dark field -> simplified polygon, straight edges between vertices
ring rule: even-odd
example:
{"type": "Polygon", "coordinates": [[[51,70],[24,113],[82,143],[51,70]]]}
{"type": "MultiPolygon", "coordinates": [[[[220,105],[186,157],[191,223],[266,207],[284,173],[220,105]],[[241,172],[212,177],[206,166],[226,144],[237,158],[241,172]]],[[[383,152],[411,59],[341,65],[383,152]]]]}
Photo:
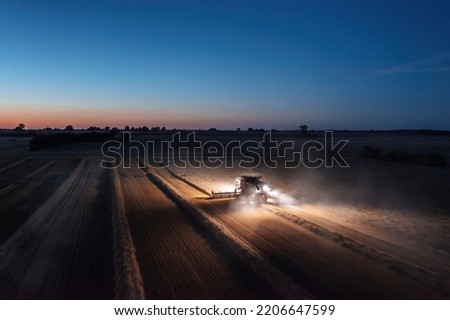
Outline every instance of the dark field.
{"type": "MultiPolygon", "coordinates": [[[[262,164],[251,170],[239,168],[182,168],[172,165],[165,169],[139,168],[135,155],[131,156],[131,168],[101,168],[101,143],[81,143],[29,152],[29,137],[0,137],[0,299],[111,299],[115,298],[180,299],[275,299],[294,298],[343,299],[450,299],[450,168],[393,162],[361,157],[359,152],[367,145],[387,151],[418,153],[438,153],[450,161],[450,136],[406,133],[340,133],[334,138],[350,140],[343,153],[350,167],[273,169],[262,164]],[[278,194],[278,202],[255,206],[244,205],[234,199],[208,199],[209,192],[233,190],[234,179],[246,172],[259,172],[278,194]]],[[[203,141],[212,139],[220,141],[259,139],[262,133],[206,132],[197,136],[203,141]]],[[[309,139],[321,140],[321,133],[304,137],[276,131],[273,135],[278,141],[292,139],[301,144],[309,139]]],[[[171,133],[136,133],[134,139],[160,142],[170,139],[171,133]]]]}

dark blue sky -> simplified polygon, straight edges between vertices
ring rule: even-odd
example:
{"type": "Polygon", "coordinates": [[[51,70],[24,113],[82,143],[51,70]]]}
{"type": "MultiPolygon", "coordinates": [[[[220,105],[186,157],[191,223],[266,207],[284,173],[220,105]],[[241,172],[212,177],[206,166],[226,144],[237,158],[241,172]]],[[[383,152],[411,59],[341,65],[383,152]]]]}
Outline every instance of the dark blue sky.
{"type": "Polygon", "coordinates": [[[26,122],[29,127],[61,126],[70,123],[75,126],[98,125],[164,125],[170,127],[234,128],[238,127],[295,128],[304,123],[315,129],[376,129],[419,128],[450,129],[450,1],[169,1],[118,0],[86,1],[42,1],[0,0],[0,126],[14,126],[19,122],[26,122]]]}

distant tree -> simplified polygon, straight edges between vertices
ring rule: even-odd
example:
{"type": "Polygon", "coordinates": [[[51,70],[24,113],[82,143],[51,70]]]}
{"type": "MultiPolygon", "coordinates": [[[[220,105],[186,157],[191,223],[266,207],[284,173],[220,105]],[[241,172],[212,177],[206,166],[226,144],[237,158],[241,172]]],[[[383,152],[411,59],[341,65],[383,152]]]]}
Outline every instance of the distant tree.
{"type": "Polygon", "coordinates": [[[249,127],[247,131],[249,132],[253,132],[255,130],[251,127],[249,127]]]}
{"type": "Polygon", "coordinates": [[[237,128],[236,131],[240,132],[241,130],[241,128],[237,128]]]}
{"type": "Polygon", "coordinates": [[[130,127],[128,126],[129,125],[125,126],[124,130],[126,131],[130,131],[130,127]]]}
{"type": "Polygon", "coordinates": [[[166,127],[164,125],[161,129],[161,131],[166,131],[166,127]]]}
{"type": "Polygon", "coordinates": [[[213,131],[217,131],[217,129],[213,127],[209,129],[208,130],[208,131],[213,132],[213,131]]]}
{"type": "Polygon", "coordinates": [[[149,127],[145,126],[143,126],[142,129],[144,131],[149,131],[149,127]]]}
{"type": "Polygon", "coordinates": [[[278,130],[275,129],[271,129],[271,132],[276,132],[278,130]]]}
{"type": "Polygon", "coordinates": [[[302,134],[307,134],[308,128],[308,126],[306,125],[301,125],[299,128],[302,134]]]}
{"type": "Polygon", "coordinates": [[[74,129],[72,125],[67,125],[64,130],[69,131],[73,131],[74,129]]]}
{"type": "Polygon", "coordinates": [[[23,123],[20,123],[15,129],[15,130],[20,131],[24,130],[25,126],[23,123]]]}
{"type": "Polygon", "coordinates": [[[156,126],[158,127],[153,127],[152,126],[151,131],[160,131],[160,127],[156,126]]]}
{"type": "Polygon", "coordinates": [[[106,126],[104,130],[106,131],[110,131],[110,127],[108,126],[106,126]]]}

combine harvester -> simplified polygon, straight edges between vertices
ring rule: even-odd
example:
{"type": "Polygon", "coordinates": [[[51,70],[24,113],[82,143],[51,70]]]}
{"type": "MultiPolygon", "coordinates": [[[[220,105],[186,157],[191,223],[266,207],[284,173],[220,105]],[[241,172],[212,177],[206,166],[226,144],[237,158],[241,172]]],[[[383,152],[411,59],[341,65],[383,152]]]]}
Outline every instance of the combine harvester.
{"type": "Polygon", "coordinates": [[[219,192],[211,191],[211,199],[230,198],[234,198],[242,201],[243,203],[256,204],[258,205],[266,203],[270,200],[272,202],[276,202],[275,194],[265,182],[261,181],[261,175],[242,175],[235,180],[235,191],[219,192]]]}

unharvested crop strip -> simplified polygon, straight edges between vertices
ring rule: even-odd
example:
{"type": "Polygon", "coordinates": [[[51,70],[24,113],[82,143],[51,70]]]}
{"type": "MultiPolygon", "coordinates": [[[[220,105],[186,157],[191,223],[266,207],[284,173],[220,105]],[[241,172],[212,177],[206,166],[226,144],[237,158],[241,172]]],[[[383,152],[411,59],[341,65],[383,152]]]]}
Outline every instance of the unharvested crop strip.
{"type": "Polygon", "coordinates": [[[115,284],[114,287],[114,294],[116,299],[145,299],[144,287],[139,265],[136,255],[136,251],[131,234],[130,227],[126,215],[126,210],[119,175],[116,167],[113,171],[113,182],[112,190],[113,194],[112,213],[113,243],[113,260],[115,284]]]}

